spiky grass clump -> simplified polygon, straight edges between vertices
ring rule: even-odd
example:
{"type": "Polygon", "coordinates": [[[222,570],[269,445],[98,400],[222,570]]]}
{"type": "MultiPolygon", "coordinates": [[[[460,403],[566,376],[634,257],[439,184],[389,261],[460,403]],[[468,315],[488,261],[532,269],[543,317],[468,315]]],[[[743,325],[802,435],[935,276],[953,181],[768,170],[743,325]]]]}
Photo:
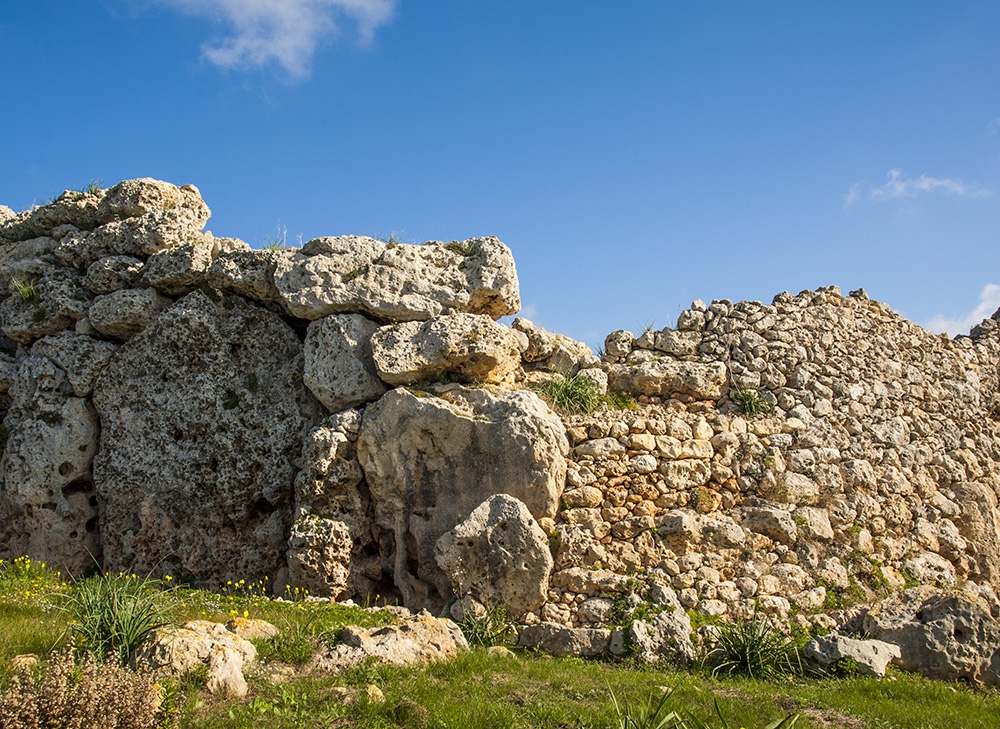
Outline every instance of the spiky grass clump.
{"type": "MultiPolygon", "coordinates": [[[[665,687],[658,702],[652,693],[639,706],[620,705],[612,691],[611,696],[617,717],[617,729],[714,729],[711,725],[698,717],[685,707],[675,710],[670,710],[668,702],[674,691],[666,691],[665,687]]],[[[791,729],[797,722],[799,714],[792,714],[768,724],[764,729],[791,729]]],[[[723,715],[716,698],[714,704],[715,713],[720,723],[719,729],[729,729],[730,725],[723,715]]]]}
{"type": "Polygon", "coordinates": [[[774,405],[768,400],[756,389],[740,387],[736,387],[730,394],[731,399],[737,404],[743,413],[749,417],[756,417],[762,415],[771,415],[774,411],[774,405]]]}
{"type": "Polygon", "coordinates": [[[100,661],[112,655],[125,664],[136,649],[158,628],[166,624],[161,592],[156,581],[148,577],[142,578],[132,575],[105,573],[81,580],[75,584],[74,589],[67,594],[62,607],[71,617],[70,630],[100,661]]]}
{"type": "Polygon", "coordinates": [[[795,640],[783,636],[766,618],[756,616],[748,620],[740,620],[720,626],[714,648],[706,655],[706,662],[711,665],[713,675],[741,675],[760,680],[771,680],[790,674],[800,674],[803,668],[795,640]]]}
{"type": "Polygon", "coordinates": [[[28,302],[35,302],[38,298],[38,294],[35,287],[36,281],[33,279],[22,279],[14,278],[11,282],[11,287],[14,293],[21,301],[28,302]]]}
{"type": "Polygon", "coordinates": [[[539,389],[539,393],[548,398],[555,409],[570,413],[591,413],[598,409],[602,402],[601,395],[594,380],[584,375],[578,374],[554,379],[546,383],[539,389]]]}
{"type": "Polygon", "coordinates": [[[486,647],[505,645],[509,645],[516,631],[515,624],[509,617],[505,609],[499,606],[489,608],[477,615],[471,610],[466,611],[460,625],[463,634],[470,645],[486,647]]]}

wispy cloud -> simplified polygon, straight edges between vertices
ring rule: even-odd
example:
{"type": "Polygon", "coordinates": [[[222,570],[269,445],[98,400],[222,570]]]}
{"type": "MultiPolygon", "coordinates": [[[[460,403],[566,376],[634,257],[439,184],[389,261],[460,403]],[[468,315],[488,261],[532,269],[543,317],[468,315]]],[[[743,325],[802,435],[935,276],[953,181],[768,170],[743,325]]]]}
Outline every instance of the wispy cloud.
{"type": "Polygon", "coordinates": [[[971,311],[953,318],[950,318],[940,314],[935,316],[924,325],[926,329],[936,333],[946,332],[952,336],[967,334],[972,327],[990,316],[1000,308],[1000,285],[989,283],[980,292],[978,304],[971,311]]]}
{"type": "Polygon", "coordinates": [[[260,68],[274,62],[283,68],[294,78],[303,78],[309,74],[313,55],[322,42],[337,35],[344,17],[355,22],[360,43],[371,42],[377,28],[390,20],[398,0],[159,0],[164,4],[191,14],[222,20],[232,26],[233,34],[202,45],[202,56],[212,63],[226,69],[260,68]]]}
{"type": "Polygon", "coordinates": [[[935,178],[923,174],[916,178],[907,178],[899,168],[888,171],[888,181],[879,187],[856,182],[852,184],[845,195],[844,200],[845,207],[849,207],[865,198],[874,201],[879,201],[902,198],[912,198],[922,194],[939,193],[969,197],[991,196],[993,192],[976,184],[949,178],[935,178]]]}

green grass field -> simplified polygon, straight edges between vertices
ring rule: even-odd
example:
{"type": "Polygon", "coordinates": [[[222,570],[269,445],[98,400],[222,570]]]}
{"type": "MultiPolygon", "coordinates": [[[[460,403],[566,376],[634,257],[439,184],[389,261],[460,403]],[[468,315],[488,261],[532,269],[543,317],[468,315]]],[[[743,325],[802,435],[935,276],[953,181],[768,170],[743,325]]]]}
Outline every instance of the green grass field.
{"type": "MultiPolygon", "coordinates": [[[[344,624],[376,625],[391,621],[391,616],[326,603],[280,602],[266,596],[264,586],[231,585],[221,594],[188,589],[169,589],[169,584],[156,583],[165,617],[173,624],[196,618],[223,621],[235,615],[266,619],[284,630],[284,639],[259,646],[263,660],[250,672],[250,694],[244,699],[219,700],[210,695],[195,676],[174,686],[173,717],[178,726],[205,729],[251,727],[382,727],[478,729],[563,728],[618,729],[625,726],[621,718],[672,691],[663,709],[690,711],[690,726],[757,729],[796,713],[798,728],[1000,729],[1000,693],[931,681],[896,671],[883,681],[862,678],[822,679],[790,677],[769,681],[711,677],[709,672],[625,662],[605,662],[568,658],[558,659],[530,652],[497,654],[478,647],[452,661],[413,668],[365,665],[338,675],[305,675],[299,665],[320,642],[334,640],[344,624]],[[341,701],[342,688],[360,690],[360,698],[349,705],[341,701]],[[368,701],[363,690],[371,684],[380,690],[385,701],[368,701]]],[[[25,653],[45,655],[68,642],[72,617],[62,609],[66,595],[75,590],[37,564],[0,565],[0,687],[11,681],[10,658],[25,653]]],[[[635,729],[656,728],[653,722],[627,724],[635,729]]]]}

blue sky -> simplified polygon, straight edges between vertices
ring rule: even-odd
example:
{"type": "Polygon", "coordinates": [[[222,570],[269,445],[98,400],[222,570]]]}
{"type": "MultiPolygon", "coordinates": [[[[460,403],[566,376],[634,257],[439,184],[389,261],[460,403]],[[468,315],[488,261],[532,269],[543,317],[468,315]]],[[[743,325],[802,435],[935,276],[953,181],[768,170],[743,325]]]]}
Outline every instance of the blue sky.
{"type": "Polygon", "coordinates": [[[541,325],[598,346],[612,329],[670,325],[694,298],[759,299],[829,284],[864,289],[919,323],[959,333],[1000,304],[1000,2],[713,2],[554,0],[435,0],[35,0],[0,4],[0,64],[6,101],[0,120],[0,202],[19,210],[96,178],[107,184],[144,175],[198,186],[213,212],[208,229],[258,245],[285,229],[290,244],[324,234],[400,235],[408,243],[496,234],[515,251],[525,315],[541,325]]]}

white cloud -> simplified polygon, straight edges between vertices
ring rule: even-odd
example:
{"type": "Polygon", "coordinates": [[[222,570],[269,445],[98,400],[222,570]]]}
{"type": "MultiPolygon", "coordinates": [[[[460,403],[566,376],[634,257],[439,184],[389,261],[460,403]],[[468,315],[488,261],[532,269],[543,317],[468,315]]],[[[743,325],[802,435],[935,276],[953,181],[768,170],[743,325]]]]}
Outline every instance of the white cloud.
{"type": "Polygon", "coordinates": [[[165,4],[192,14],[222,19],[233,27],[233,34],[202,45],[202,55],[212,63],[226,69],[264,66],[273,62],[284,68],[292,77],[301,78],[309,74],[312,56],[321,42],[338,34],[341,17],[347,17],[356,23],[359,40],[363,43],[370,42],[376,29],[390,19],[398,0],[159,0],[165,4]]]}
{"type": "Polygon", "coordinates": [[[967,334],[972,327],[989,317],[1000,308],[1000,285],[989,283],[980,291],[979,302],[971,311],[954,318],[950,318],[940,314],[935,316],[923,326],[927,329],[936,333],[946,332],[951,336],[962,334],[967,334]]]}
{"type": "Polygon", "coordinates": [[[967,183],[955,179],[930,177],[923,174],[917,178],[907,178],[899,168],[888,171],[888,181],[883,185],[876,187],[870,185],[866,186],[858,182],[853,183],[845,195],[844,204],[847,208],[865,197],[874,201],[901,198],[910,198],[921,194],[939,192],[961,196],[979,197],[993,195],[992,191],[981,187],[974,183],[967,183]]]}

